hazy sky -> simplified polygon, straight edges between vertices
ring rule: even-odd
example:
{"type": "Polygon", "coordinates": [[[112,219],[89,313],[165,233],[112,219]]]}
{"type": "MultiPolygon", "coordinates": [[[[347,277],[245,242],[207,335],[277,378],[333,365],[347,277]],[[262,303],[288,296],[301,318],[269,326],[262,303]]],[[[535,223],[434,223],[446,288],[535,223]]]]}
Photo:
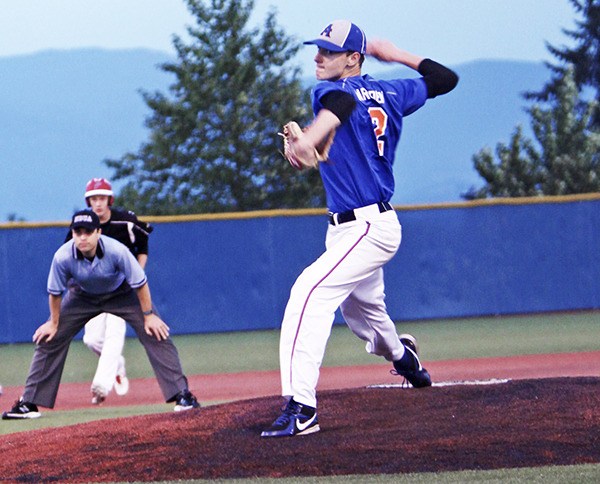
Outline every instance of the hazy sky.
{"type": "MultiPolygon", "coordinates": [[[[269,7],[276,7],[278,24],[300,40],[313,39],[329,21],[339,18],[348,18],[363,28],[368,36],[388,38],[403,48],[450,65],[481,59],[553,60],[545,46],[545,41],[558,45],[569,44],[570,39],[562,33],[562,28],[573,29],[576,14],[569,0],[261,0],[256,0],[252,25],[261,24],[269,7]]],[[[22,55],[42,50],[99,47],[114,49],[144,47],[173,53],[172,34],[185,35],[185,26],[194,22],[182,0],[0,0],[0,56],[22,55]]],[[[303,68],[312,69],[313,47],[304,47],[298,59],[303,68]]]]}

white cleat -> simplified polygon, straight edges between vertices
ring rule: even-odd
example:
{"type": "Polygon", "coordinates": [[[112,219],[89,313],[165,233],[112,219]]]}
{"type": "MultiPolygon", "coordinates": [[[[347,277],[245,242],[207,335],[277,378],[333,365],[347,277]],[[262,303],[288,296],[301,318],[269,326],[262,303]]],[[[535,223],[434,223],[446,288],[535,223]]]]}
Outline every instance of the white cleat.
{"type": "Polygon", "coordinates": [[[124,375],[117,375],[115,380],[114,389],[116,394],[120,396],[123,396],[127,394],[129,390],[129,382],[128,378],[124,375]]]}

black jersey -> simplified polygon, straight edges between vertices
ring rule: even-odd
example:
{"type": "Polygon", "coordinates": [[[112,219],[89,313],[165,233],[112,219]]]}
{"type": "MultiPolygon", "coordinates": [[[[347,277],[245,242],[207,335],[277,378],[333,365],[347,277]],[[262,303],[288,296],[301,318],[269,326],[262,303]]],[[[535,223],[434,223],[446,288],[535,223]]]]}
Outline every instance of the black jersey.
{"type": "MultiPolygon", "coordinates": [[[[111,218],[105,223],[101,224],[102,234],[117,240],[126,246],[136,258],[139,254],[148,254],[148,237],[154,228],[151,225],[138,219],[134,212],[116,209],[111,209],[111,218]]],[[[73,236],[70,230],[65,240],[66,241],[70,240],[73,236]]]]}

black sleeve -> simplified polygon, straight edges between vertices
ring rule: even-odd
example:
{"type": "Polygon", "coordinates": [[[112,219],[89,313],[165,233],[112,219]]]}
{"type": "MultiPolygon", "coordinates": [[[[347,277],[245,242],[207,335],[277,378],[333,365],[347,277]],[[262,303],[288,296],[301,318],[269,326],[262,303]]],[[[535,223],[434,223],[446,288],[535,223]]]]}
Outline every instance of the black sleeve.
{"type": "Polygon", "coordinates": [[[418,65],[418,72],[422,75],[427,87],[428,94],[428,98],[433,98],[439,95],[446,94],[456,87],[459,79],[457,74],[450,69],[430,59],[425,59],[418,65]]]}
{"type": "Polygon", "coordinates": [[[135,239],[133,244],[135,248],[136,256],[140,254],[148,254],[148,249],[149,235],[154,228],[149,224],[138,219],[135,213],[131,211],[128,211],[123,214],[123,219],[131,222],[134,224],[132,229],[135,239]]]}
{"type": "Polygon", "coordinates": [[[134,244],[136,248],[136,254],[148,254],[148,232],[143,230],[142,228],[137,225],[133,225],[133,231],[135,235],[135,240],[134,244]]]}
{"type": "Polygon", "coordinates": [[[131,221],[135,224],[137,228],[146,233],[146,235],[150,234],[153,230],[155,228],[148,223],[138,219],[134,212],[130,211],[126,212],[132,217],[131,221]]]}
{"type": "Polygon", "coordinates": [[[127,246],[132,253],[136,257],[140,254],[148,254],[148,241],[149,233],[153,230],[152,226],[138,219],[134,212],[112,208],[111,213],[111,217],[108,223],[102,225],[102,229],[104,235],[115,239],[127,246]]]}
{"type": "Polygon", "coordinates": [[[149,224],[149,223],[139,220],[137,216],[133,211],[120,209],[112,209],[112,215],[111,220],[120,221],[125,221],[132,222],[139,229],[147,235],[153,231],[154,227],[149,224]]]}
{"type": "Polygon", "coordinates": [[[344,123],[350,116],[356,105],[356,101],[352,95],[343,91],[330,91],[321,97],[320,101],[323,106],[337,116],[341,123],[344,123]]]}

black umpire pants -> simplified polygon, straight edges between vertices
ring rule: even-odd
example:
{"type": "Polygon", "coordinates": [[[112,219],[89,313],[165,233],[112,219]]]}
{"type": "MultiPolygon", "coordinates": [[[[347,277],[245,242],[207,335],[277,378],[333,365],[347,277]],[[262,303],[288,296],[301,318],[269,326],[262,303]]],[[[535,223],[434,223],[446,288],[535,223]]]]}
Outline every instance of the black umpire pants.
{"type": "Polygon", "coordinates": [[[76,286],[71,286],[62,300],[58,330],[51,342],[43,342],[36,346],[23,394],[23,400],[44,407],[53,409],[71,341],[90,319],[104,312],[113,314],[122,318],[133,327],[146,352],[166,402],[174,401],[177,393],[188,387],[187,379],[184,375],[177,350],[170,338],[160,341],[146,333],[144,329],[144,319],[136,292],[125,283],[111,294],[95,295],[85,293],[76,286]]]}

